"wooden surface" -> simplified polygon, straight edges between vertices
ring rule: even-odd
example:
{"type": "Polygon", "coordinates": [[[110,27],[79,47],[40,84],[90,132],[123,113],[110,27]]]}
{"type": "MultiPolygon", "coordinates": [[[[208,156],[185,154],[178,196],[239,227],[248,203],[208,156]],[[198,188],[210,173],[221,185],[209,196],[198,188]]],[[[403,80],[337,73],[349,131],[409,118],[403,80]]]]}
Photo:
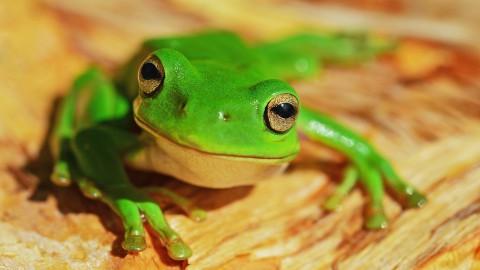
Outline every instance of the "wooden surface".
{"type": "Polygon", "coordinates": [[[139,1],[99,1],[18,0],[0,2],[0,197],[0,269],[183,269],[359,269],[480,269],[480,73],[478,36],[480,7],[477,1],[367,1],[315,1],[250,1],[232,0],[215,3],[201,0],[139,1]],[[183,194],[208,211],[208,220],[197,224],[167,203],[164,208],[169,222],[193,248],[194,254],[187,264],[169,260],[159,240],[149,230],[148,249],[137,255],[125,254],[120,247],[123,231],[118,218],[102,203],[83,198],[75,187],[59,188],[48,182],[51,162],[47,146],[47,135],[52,123],[52,114],[73,78],[89,63],[96,63],[110,72],[130,55],[145,36],[177,34],[210,27],[231,29],[251,40],[266,39],[306,28],[366,29],[399,37],[401,46],[394,55],[354,68],[327,68],[319,78],[294,84],[305,102],[333,115],[365,135],[390,159],[405,178],[427,194],[430,202],[421,210],[403,210],[390,196],[384,199],[391,227],[382,231],[367,231],[362,229],[365,195],[358,188],[346,199],[341,212],[325,213],[319,205],[337,183],[342,165],[341,157],[313,144],[305,144],[301,155],[284,175],[255,186],[221,190],[211,190],[194,187],[164,176],[134,172],[129,173],[138,184],[157,183],[183,194]]]}

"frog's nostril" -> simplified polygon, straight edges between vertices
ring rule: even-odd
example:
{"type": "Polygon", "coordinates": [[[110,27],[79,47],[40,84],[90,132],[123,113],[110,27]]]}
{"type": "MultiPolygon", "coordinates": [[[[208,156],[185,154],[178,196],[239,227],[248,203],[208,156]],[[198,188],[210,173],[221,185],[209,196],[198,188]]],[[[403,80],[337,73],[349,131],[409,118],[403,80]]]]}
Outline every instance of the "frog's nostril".
{"type": "Polygon", "coordinates": [[[223,120],[221,121],[228,122],[230,119],[230,115],[227,113],[220,111],[218,115],[218,119],[223,120]]]}
{"type": "Polygon", "coordinates": [[[187,102],[188,101],[184,100],[180,102],[178,106],[178,113],[179,115],[186,116],[186,110],[187,102]]]}

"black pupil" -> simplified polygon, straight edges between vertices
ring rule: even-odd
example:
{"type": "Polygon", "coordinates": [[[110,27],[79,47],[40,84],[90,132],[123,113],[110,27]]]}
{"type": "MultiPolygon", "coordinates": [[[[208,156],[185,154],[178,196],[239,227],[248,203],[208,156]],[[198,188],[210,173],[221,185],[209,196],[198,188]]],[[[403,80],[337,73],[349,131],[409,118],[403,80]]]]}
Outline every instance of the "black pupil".
{"type": "Polygon", "coordinates": [[[272,111],[279,116],[286,119],[291,117],[295,115],[296,114],[296,110],[294,106],[292,104],[288,103],[281,103],[272,108],[272,111]]]}
{"type": "Polygon", "coordinates": [[[141,69],[141,75],[144,80],[160,79],[161,76],[159,72],[154,64],[148,62],[143,65],[141,69]]]}

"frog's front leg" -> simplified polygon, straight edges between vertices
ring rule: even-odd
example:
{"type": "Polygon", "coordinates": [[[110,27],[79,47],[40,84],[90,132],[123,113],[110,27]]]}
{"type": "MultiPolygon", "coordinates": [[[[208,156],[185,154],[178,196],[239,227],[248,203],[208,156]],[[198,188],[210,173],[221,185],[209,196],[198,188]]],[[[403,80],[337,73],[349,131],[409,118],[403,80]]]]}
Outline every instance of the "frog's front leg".
{"type": "Polygon", "coordinates": [[[387,220],[383,210],[382,200],[384,192],[383,177],[385,182],[408,207],[421,207],[426,203],[426,198],[420,193],[415,190],[412,186],[401,179],[388,161],[376,152],[374,148],[358,135],[324,115],[318,113],[306,108],[302,108],[298,121],[298,128],[309,137],[337,150],[349,157],[351,161],[351,167],[348,167],[342,183],[339,188],[326,203],[327,208],[332,209],[336,208],[342,199],[355,184],[357,178],[364,187],[370,198],[367,208],[367,219],[365,223],[366,227],[371,229],[382,228],[387,225],[387,220]]]}
{"type": "Polygon", "coordinates": [[[129,181],[123,167],[122,155],[130,151],[139,149],[142,145],[137,135],[129,131],[131,118],[129,102],[119,93],[114,85],[102,73],[99,69],[91,68],[79,76],[76,80],[63,102],[51,140],[51,145],[55,160],[55,165],[52,174],[52,179],[56,184],[64,186],[69,184],[73,180],[87,197],[100,199],[107,203],[121,218],[126,231],[122,246],[128,251],[140,251],[146,248],[142,214],[155,231],[159,234],[166,246],[171,257],[177,259],[184,259],[190,256],[191,252],[189,248],[167,224],[160,208],[148,193],[133,186],[129,181]]]}
{"type": "Polygon", "coordinates": [[[94,126],[80,131],[72,138],[71,147],[79,168],[87,180],[82,181],[92,189],[92,184],[100,193],[99,198],[110,206],[121,218],[126,232],[122,246],[126,251],[138,252],[146,249],[145,235],[142,218],[142,213],[146,220],[161,238],[167,248],[169,254],[173,259],[182,260],[191,256],[191,249],[181,240],[179,236],[167,223],[158,204],[145,192],[133,186],[126,175],[120,155],[123,149],[121,144],[115,142],[121,132],[110,127],[94,126]]]}

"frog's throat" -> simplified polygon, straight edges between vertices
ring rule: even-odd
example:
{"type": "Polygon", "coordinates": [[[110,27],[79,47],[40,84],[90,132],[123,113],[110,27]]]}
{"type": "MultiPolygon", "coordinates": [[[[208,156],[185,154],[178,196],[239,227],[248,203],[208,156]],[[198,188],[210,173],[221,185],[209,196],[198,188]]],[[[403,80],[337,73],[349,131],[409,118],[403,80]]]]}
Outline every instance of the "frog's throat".
{"type": "Polygon", "coordinates": [[[297,154],[297,152],[285,156],[277,157],[250,156],[224,154],[208,152],[179,143],[164,135],[160,133],[152,127],[146,123],[134,113],[134,118],[137,124],[143,129],[155,137],[158,138],[169,141],[171,143],[200,153],[206,155],[216,156],[220,158],[223,158],[241,160],[252,161],[264,163],[270,163],[274,164],[279,163],[284,163],[289,161],[293,159],[297,154]]]}

